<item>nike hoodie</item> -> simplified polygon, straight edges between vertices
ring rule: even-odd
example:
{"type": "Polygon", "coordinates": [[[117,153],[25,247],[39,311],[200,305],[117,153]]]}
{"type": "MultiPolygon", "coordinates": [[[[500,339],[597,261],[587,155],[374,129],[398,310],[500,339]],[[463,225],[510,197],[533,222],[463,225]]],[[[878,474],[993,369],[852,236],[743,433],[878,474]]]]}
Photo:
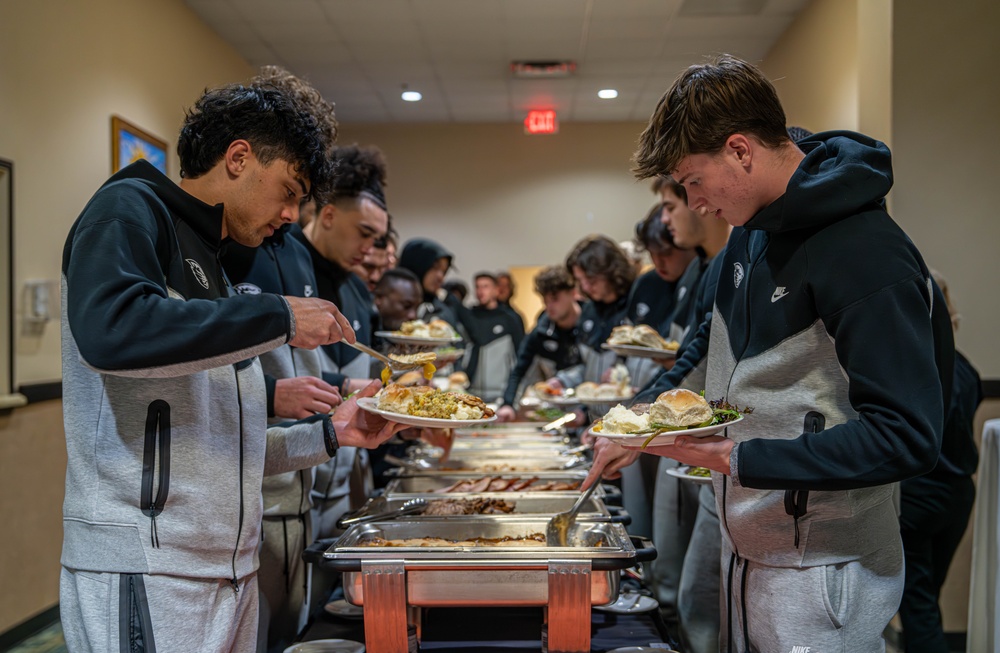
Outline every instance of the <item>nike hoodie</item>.
{"type": "Polygon", "coordinates": [[[262,507],[261,488],[263,475],[308,467],[328,459],[324,436],[329,436],[330,419],[283,429],[268,429],[263,375],[256,356],[280,346],[295,335],[294,319],[285,299],[273,294],[230,296],[219,259],[223,207],[206,205],[180,188],[143,160],[115,174],[92,198],[68,234],[62,261],[62,351],[65,427],[68,457],[64,510],[62,564],[70,569],[106,572],[159,574],[225,579],[234,584],[256,569],[262,507]]]}
{"type": "Polygon", "coordinates": [[[771,566],[794,567],[849,562],[899,539],[891,484],[933,469],[941,445],[944,393],[950,389],[954,350],[948,313],[916,247],[884,210],[884,197],[893,182],[887,146],[859,134],[829,131],[798,143],[807,155],[789,181],[785,194],[755,215],[731,241],[724,254],[711,327],[705,395],[755,409],[742,423],[726,430],[736,444],[731,455],[731,477],[713,474],[723,534],[736,555],[771,566]]]}

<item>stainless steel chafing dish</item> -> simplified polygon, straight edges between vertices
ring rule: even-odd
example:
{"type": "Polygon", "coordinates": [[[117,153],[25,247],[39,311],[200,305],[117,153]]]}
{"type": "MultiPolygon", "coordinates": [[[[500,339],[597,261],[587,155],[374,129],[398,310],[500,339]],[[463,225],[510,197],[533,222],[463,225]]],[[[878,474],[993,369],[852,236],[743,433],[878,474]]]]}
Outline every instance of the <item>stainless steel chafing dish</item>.
{"type": "MultiPolygon", "coordinates": [[[[383,494],[388,498],[404,495],[406,499],[418,496],[433,498],[455,498],[473,495],[501,498],[518,496],[526,494],[535,495],[579,497],[579,489],[567,490],[533,490],[529,487],[523,490],[514,491],[474,492],[440,492],[435,490],[442,490],[464,480],[473,480],[487,477],[508,479],[513,477],[526,478],[537,478],[539,482],[554,481],[580,483],[586,477],[586,472],[568,470],[559,472],[517,473],[461,473],[443,474],[424,472],[394,479],[388,482],[383,494]]],[[[595,496],[599,498],[603,495],[603,487],[595,490],[595,496]]]]}
{"type": "Polygon", "coordinates": [[[361,544],[376,536],[387,540],[432,537],[461,541],[475,538],[523,537],[545,532],[546,518],[533,518],[499,521],[486,521],[456,517],[446,521],[402,520],[361,524],[352,527],[324,553],[325,565],[342,571],[346,599],[354,605],[365,605],[364,577],[366,566],[392,565],[406,575],[406,604],[413,606],[541,606],[549,603],[550,576],[553,569],[571,569],[573,574],[589,574],[590,605],[604,605],[618,598],[619,570],[656,555],[651,547],[644,546],[639,557],[632,541],[620,524],[585,522],[575,524],[570,541],[584,541],[588,546],[551,547],[547,546],[452,546],[374,547],[361,544]]]}
{"type": "Polygon", "coordinates": [[[415,473],[428,473],[451,474],[458,472],[497,473],[558,471],[585,467],[588,459],[579,455],[556,455],[536,456],[528,453],[518,456],[511,456],[468,452],[461,452],[445,461],[432,458],[409,458],[402,461],[402,465],[395,473],[399,475],[411,475],[415,473]]]}
{"type": "MultiPolygon", "coordinates": [[[[395,517],[399,520],[416,520],[425,521],[452,520],[458,518],[475,521],[512,520],[522,519],[527,516],[550,516],[567,510],[573,505],[575,498],[570,496],[546,495],[552,493],[538,493],[529,495],[502,496],[498,495],[489,498],[500,498],[515,509],[512,513],[503,513],[460,515],[426,515],[417,513],[395,517]]],[[[581,521],[600,521],[621,523],[626,525],[632,520],[627,512],[619,508],[609,509],[601,500],[590,498],[582,505],[577,518],[581,521]]],[[[345,519],[353,519],[381,513],[390,513],[402,507],[410,499],[398,497],[387,498],[383,496],[370,499],[361,509],[345,517],[345,519]]],[[[427,502],[456,500],[465,497],[437,496],[433,498],[426,498],[427,502]]]]}

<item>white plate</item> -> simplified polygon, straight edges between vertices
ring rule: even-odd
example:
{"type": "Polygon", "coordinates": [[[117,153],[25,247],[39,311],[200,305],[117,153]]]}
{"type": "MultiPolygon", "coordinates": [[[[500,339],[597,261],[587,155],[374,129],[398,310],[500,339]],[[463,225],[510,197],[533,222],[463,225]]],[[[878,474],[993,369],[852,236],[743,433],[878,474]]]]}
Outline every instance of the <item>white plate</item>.
{"type": "MultiPolygon", "coordinates": [[[[647,446],[655,446],[672,444],[677,435],[686,435],[696,437],[705,437],[717,434],[729,427],[737,424],[743,420],[742,415],[736,419],[727,423],[704,427],[666,432],[655,437],[647,446]]],[[[651,434],[608,434],[587,429],[589,433],[594,436],[606,438],[624,446],[640,446],[651,434]]]]}
{"type": "Polygon", "coordinates": [[[410,345],[429,345],[433,346],[452,345],[462,341],[461,337],[457,336],[446,338],[435,338],[427,337],[407,336],[396,332],[386,331],[376,331],[374,335],[382,338],[393,344],[410,345]]]}
{"type": "Polygon", "coordinates": [[[681,465],[675,468],[668,468],[666,471],[667,475],[687,481],[703,484],[708,484],[712,483],[711,477],[698,476],[689,474],[690,466],[685,465],[681,465]]]}
{"type": "Polygon", "coordinates": [[[324,639],[298,643],[285,649],[283,653],[365,653],[365,646],[359,642],[341,639],[324,639]]]}
{"type": "Polygon", "coordinates": [[[338,617],[356,619],[363,618],[364,612],[363,607],[350,604],[344,599],[328,602],[324,607],[325,611],[330,614],[338,617]]]}
{"type": "Polygon", "coordinates": [[[664,359],[676,358],[676,350],[668,350],[651,347],[632,345],[615,345],[608,343],[603,343],[602,348],[612,351],[622,356],[631,356],[641,358],[664,359]]]}
{"type": "Polygon", "coordinates": [[[492,417],[474,420],[465,420],[430,418],[421,417],[381,410],[377,408],[377,399],[373,397],[364,397],[357,400],[358,406],[367,411],[381,416],[389,421],[412,426],[432,428],[459,428],[484,424],[496,421],[496,414],[492,417]]]}
{"type": "Polygon", "coordinates": [[[620,614],[625,614],[646,612],[656,608],[659,604],[654,598],[644,595],[639,595],[637,597],[635,592],[623,592],[615,602],[605,606],[595,606],[594,609],[602,611],[620,614]]]}

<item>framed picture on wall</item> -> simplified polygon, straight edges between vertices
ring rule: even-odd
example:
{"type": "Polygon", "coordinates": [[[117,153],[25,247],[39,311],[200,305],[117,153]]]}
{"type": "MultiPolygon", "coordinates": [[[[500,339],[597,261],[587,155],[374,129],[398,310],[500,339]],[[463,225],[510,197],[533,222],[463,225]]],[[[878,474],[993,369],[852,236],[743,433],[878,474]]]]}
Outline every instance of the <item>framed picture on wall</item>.
{"type": "Polygon", "coordinates": [[[140,159],[145,159],[163,173],[167,175],[167,143],[132,124],[120,117],[112,115],[112,174],[140,159]]]}

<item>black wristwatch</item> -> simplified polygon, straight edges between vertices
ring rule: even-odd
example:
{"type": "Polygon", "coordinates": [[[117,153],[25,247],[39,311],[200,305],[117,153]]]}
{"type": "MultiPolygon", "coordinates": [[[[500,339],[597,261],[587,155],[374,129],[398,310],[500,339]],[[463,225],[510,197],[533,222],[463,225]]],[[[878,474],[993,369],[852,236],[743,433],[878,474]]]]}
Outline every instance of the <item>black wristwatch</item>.
{"type": "Polygon", "coordinates": [[[339,444],[335,429],[332,423],[332,419],[328,416],[324,416],[322,421],[324,436],[324,442],[326,451],[331,458],[335,457],[336,453],[339,448],[339,444]]]}

